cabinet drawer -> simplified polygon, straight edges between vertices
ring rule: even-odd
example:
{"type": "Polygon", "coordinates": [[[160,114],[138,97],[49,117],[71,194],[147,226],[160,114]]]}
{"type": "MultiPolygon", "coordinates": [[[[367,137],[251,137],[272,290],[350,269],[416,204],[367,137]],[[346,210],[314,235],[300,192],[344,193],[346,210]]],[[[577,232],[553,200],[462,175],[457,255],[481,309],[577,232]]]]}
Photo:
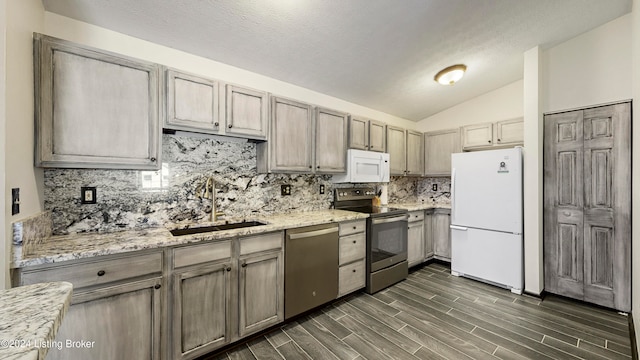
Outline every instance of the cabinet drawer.
{"type": "Polygon", "coordinates": [[[363,232],[366,230],[366,220],[356,220],[358,221],[354,221],[342,223],[339,224],[339,235],[342,236],[358,233],[363,232]]]}
{"type": "Polygon", "coordinates": [[[411,211],[413,212],[409,212],[409,217],[408,222],[412,222],[425,220],[424,219],[424,211],[411,211]]]}
{"type": "Polygon", "coordinates": [[[202,263],[206,263],[231,257],[231,240],[227,240],[216,242],[177,248],[173,250],[174,257],[173,266],[174,268],[178,268],[202,263]]]}
{"type": "Polygon", "coordinates": [[[63,266],[50,267],[32,271],[26,270],[22,273],[21,281],[22,285],[25,285],[42,282],[65,281],[72,283],[74,288],[74,293],[78,289],[85,287],[104,284],[147,275],[162,273],[162,252],[155,253],[98,261],[71,264],[63,266]]]}
{"type": "Polygon", "coordinates": [[[365,276],[365,260],[362,260],[346,265],[339,267],[339,297],[364,287],[366,279],[365,276]]]}
{"type": "Polygon", "coordinates": [[[365,233],[360,233],[347,236],[340,237],[339,244],[339,264],[342,265],[356,260],[363,259],[366,255],[366,240],[365,233]]]}
{"type": "Polygon", "coordinates": [[[240,246],[240,255],[242,255],[264,251],[277,249],[281,249],[283,245],[283,232],[276,232],[274,233],[264,234],[248,237],[240,238],[239,242],[240,246]]]}

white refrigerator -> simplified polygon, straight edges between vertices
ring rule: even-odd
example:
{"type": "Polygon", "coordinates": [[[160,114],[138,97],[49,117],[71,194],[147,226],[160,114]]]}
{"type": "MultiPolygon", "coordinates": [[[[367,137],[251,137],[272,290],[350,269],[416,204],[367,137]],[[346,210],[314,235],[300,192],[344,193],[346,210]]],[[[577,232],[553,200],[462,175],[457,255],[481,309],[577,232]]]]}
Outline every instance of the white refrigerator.
{"type": "Polygon", "coordinates": [[[510,289],[514,293],[521,294],[523,287],[523,240],[522,147],[509,149],[458,153],[452,155],[451,209],[451,271],[453,275],[467,277],[510,289]]]}

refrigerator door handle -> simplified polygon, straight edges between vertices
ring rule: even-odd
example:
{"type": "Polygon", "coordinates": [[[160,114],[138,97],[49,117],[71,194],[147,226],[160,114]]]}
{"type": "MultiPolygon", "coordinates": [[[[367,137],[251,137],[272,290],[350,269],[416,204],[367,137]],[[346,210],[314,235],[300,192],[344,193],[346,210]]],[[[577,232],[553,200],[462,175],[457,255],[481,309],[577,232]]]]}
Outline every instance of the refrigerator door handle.
{"type": "Polygon", "coordinates": [[[450,229],[455,230],[467,231],[468,229],[469,228],[455,225],[450,225],[450,229]]]}
{"type": "Polygon", "coordinates": [[[456,169],[452,167],[452,171],[451,192],[451,205],[452,211],[451,218],[452,222],[456,223],[456,209],[457,207],[455,201],[455,187],[456,173],[456,169]]]}

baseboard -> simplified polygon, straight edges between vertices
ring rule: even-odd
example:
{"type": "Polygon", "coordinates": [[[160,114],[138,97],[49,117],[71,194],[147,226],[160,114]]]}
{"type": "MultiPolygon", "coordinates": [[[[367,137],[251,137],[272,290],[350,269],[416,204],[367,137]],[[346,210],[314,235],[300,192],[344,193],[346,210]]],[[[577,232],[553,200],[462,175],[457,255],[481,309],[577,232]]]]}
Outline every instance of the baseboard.
{"type": "Polygon", "coordinates": [[[628,316],[629,328],[629,332],[632,357],[633,360],[638,360],[638,350],[637,346],[635,330],[632,313],[631,312],[626,316],[628,316]]]}

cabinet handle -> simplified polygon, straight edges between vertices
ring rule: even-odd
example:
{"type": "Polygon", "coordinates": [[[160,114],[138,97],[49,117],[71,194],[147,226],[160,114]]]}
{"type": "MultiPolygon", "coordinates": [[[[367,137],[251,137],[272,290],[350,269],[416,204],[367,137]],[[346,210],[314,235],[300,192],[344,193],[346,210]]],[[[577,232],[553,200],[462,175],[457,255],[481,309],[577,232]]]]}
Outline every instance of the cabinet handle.
{"type": "Polygon", "coordinates": [[[231,267],[230,266],[226,268],[226,271],[229,272],[231,271],[231,267]]]}
{"type": "Polygon", "coordinates": [[[372,149],[375,147],[372,145],[368,147],[371,149],[372,149]]]}
{"type": "Polygon", "coordinates": [[[497,142],[501,142],[501,139],[497,139],[497,142]]]}
{"type": "Polygon", "coordinates": [[[161,288],[161,284],[156,284],[154,287],[156,290],[161,288]]]}
{"type": "Polygon", "coordinates": [[[232,128],[232,124],[230,124],[229,123],[228,128],[232,128]]]}
{"type": "Polygon", "coordinates": [[[103,276],[107,273],[103,270],[101,270],[97,272],[97,276],[103,276]]]}
{"type": "Polygon", "coordinates": [[[156,162],[156,158],[155,157],[151,157],[150,160],[152,162],[156,162]]]}
{"type": "Polygon", "coordinates": [[[319,169],[320,167],[318,164],[317,168],[319,169]]]}
{"type": "Polygon", "coordinates": [[[241,264],[241,267],[245,268],[247,265],[247,263],[245,262],[241,264]]]}
{"type": "Polygon", "coordinates": [[[354,239],[353,244],[356,244],[358,242],[355,240],[354,239]]]}
{"type": "Polygon", "coordinates": [[[488,139],[488,143],[491,143],[493,141],[489,140],[488,139]]]}
{"type": "Polygon", "coordinates": [[[355,273],[356,271],[356,269],[353,269],[352,272],[355,273]]]}
{"type": "Polygon", "coordinates": [[[309,165],[309,169],[312,169],[312,167],[313,166],[309,165]]]}
{"type": "Polygon", "coordinates": [[[218,127],[219,126],[219,122],[215,122],[214,125],[214,126],[218,127]]]}
{"type": "Polygon", "coordinates": [[[353,226],[353,230],[356,230],[358,228],[355,226],[353,226]]]}

